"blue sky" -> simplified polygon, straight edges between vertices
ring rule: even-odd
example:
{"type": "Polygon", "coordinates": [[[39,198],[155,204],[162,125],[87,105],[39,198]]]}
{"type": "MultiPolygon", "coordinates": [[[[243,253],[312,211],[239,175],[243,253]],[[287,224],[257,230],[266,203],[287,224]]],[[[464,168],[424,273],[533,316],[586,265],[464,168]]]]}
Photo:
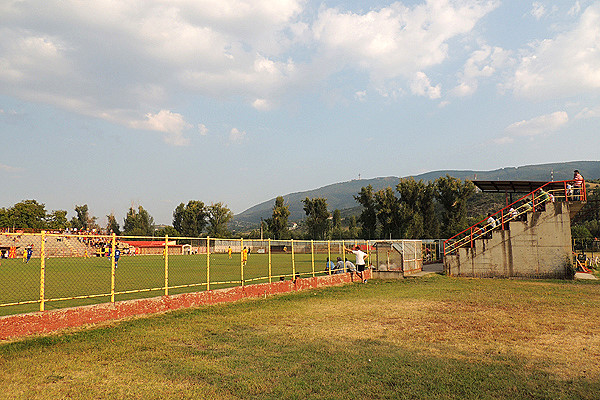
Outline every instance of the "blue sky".
{"type": "Polygon", "coordinates": [[[361,177],[403,176],[441,169],[486,169],[573,160],[597,160],[600,147],[600,1],[518,1],[484,0],[377,1],[245,0],[132,0],[126,1],[0,0],[0,175],[3,187],[0,193],[0,208],[28,198],[45,203],[47,211],[65,209],[72,218],[75,205],[87,204],[102,226],[112,211],[120,223],[130,205],[143,205],[158,223],[171,223],[173,209],[180,203],[195,199],[209,203],[222,201],[236,213],[276,196],[361,177]]]}

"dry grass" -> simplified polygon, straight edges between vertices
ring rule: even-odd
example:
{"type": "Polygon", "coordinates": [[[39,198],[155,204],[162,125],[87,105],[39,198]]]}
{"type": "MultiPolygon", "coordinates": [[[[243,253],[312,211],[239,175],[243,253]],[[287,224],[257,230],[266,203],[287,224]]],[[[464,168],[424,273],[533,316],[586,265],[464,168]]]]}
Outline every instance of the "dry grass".
{"type": "Polygon", "coordinates": [[[596,398],[600,385],[600,285],[587,283],[462,279],[436,276],[396,282],[371,281],[366,285],[359,284],[173,313],[140,320],[122,322],[115,326],[20,342],[0,346],[0,377],[4,398],[367,398],[596,398]]]}
{"type": "Polygon", "coordinates": [[[299,308],[296,313],[283,319],[280,323],[269,328],[272,333],[281,332],[295,340],[313,341],[339,337],[356,340],[367,337],[394,345],[416,349],[424,354],[473,361],[489,361],[499,355],[510,355],[523,360],[529,365],[565,379],[577,376],[600,378],[600,285],[574,285],[566,283],[545,283],[526,281],[483,280],[457,280],[456,284],[465,289],[464,295],[456,299],[448,298],[441,292],[437,300],[385,298],[352,300],[352,307],[348,307],[346,299],[335,300],[316,306],[312,301],[309,307],[299,308]]]}

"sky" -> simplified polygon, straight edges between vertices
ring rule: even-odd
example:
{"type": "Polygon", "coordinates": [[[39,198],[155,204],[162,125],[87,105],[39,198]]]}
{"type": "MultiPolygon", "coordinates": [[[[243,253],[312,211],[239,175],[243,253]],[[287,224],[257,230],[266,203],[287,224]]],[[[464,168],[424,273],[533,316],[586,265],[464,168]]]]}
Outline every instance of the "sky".
{"type": "Polygon", "coordinates": [[[235,213],[277,196],[359,178],[412,175],[442,169],[490,170],[504,167],[577,160],[599,160],[600,141],[600,1],[450,0],[388,1],[322,0],[93,0],[0,0],[0,208],[31,198],[45,204],[47,211],[66,210],[71,219],[76,205],[86,204],[102,226],[113,212],[121,225],[128,208],[142,205],[158,224],[171,224],[176,205],[198,199],[207,204],[223,202],[235,213]]]}

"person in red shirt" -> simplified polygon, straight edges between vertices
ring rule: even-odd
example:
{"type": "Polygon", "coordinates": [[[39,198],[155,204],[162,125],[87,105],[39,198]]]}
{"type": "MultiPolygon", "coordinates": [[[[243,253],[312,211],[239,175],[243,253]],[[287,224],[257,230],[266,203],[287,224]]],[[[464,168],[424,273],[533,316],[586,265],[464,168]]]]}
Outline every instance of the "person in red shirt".
{"type": "Polygon", "coordinates": [[[577,169],[576,171],[575,169],[573,178],[574,182],[574,199],[576,200],[580,200],[580,195],[581,191],[582,187],[583,189],[584,179],[577,169]]]}

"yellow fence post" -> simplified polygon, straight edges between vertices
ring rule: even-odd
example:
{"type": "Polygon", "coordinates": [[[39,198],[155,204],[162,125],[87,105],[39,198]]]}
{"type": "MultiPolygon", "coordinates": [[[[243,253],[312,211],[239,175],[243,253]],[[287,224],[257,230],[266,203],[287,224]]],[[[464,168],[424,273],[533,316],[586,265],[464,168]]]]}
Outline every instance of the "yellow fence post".
{"type": "Polygon", "coordinates": [[[314,251],[314,240],[311,239],[311,258],[312,272],[312,276],[315,277],[315,268],[314,251]]]}
{"type": "MultiPolygon", "coordinates": [[[[331,257],[331,244],[330,240],[327,241],[328,251],[328,258],[330,262],[332,262],[331,257]]],[[[328,268],[328,272],[330,276],[332,273],[331,268],[328,268]]]]}
{"type": "Polygon", "coordinates": [[[113,303],[115,302],[115,260],[116,240],[116,236],[114,232],[112,235],[112,243],[111,272],[111,298],[110,302],[113,303]]]}
{"type": "Polygon", "coordinates": [[[345,261],[346,257],[345,245],[344,240],[342,240],[341,245],[341,251],[342,253],[341,258],[342,256],[343,268],[342,270],[345,274],[346,270],[346,265],[345,261]]]}
{"type": "Polygon", "coordinates": [[[295,267],[294,248],[294,242],[292,238],[291,241],[291,249],[292,267],[292,280],[294,280],[295,282],[296,276],[295,267]]]}
{"type": "Polygon", "coordinates": [[[165,235],[165,246],[164,250],[165,268],[164,276],[165,276],[164,285],[165,291],[163,295],[168,296],[169,292],[168,291],[168,257],[169,253],[168,248],[168,235],[165,235]]]}
{"type": "Polygon", "coordinates": [[[241,267],[240,271],[241,281],[241,286],[244,286],[244,262],[245,262],[244,258],[246,257],[247,260],[247,250],[245,253],[244,249],[245,250],[243,246],[243,239],[244,238],[240,239],[240,253],[241,267]]]}
{"type": "Polygon", "coordinates": [[[271,240],[269,237],[268,242],[268,267],[269,283],[272,283],[272,271],[271,252],[271,240]]]}
{"type": "Polygon", "coordinates": [[[207,276],[207,282],[206,291],[210,290],[210,237],[207,237],[206,244],[206,252],[207,262],[206,266],[207,270],[206,274],[207,276]]]}
{"type": "Polygon", "coordinates": [[[45,311],[45,235],[46,233],[43,229],[41,232],[41,237],[40,260],[40,311],[45,311]]]}

